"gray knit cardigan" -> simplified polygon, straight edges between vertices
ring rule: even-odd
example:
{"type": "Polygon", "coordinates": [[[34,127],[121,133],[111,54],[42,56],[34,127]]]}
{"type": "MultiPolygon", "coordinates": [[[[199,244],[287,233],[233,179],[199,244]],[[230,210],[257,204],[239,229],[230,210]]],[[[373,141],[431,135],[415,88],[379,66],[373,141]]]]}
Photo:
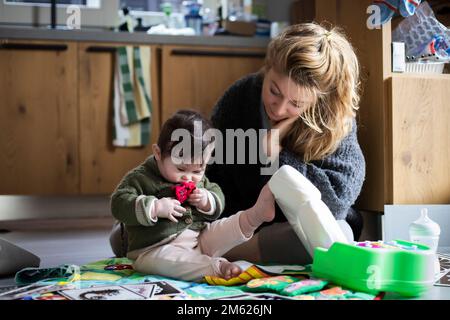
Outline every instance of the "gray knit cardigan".
{"type": "MultiPolygon", "coordinates": [[[[334,153],[320,161],[314,161],[307,164],[294,154],[288,150],[283,149],[279,156],[280,166],[289,165],[295,168],[311,181],[320,191],[322,195],[322,199],[332,212],[336,219],[345,219],[351,207],[356,200],[361,190],[365,175],[365,161],[357,139],[357,128],[356,121],[354,121],[352,131],[344,138],[339,147],[334,153]]],[[[264,129],[263,118],[260,111],[263,76],[259,72],[247,76],[237,81],[227,90],[214,107],[211,119],[215,128],[219,129],[222,133],[226,144],[226,129],[264,129]]],[[[241,210],[251,207],[257,199],[261,189],[271,177],[260,175],[261,164],[249,164],[247,160],[245,164],[213,164],[208,167],[207,175],[210,180],[219,184],[224,193],[227,204],[222,217],[231,215],[241,210]]],[[[274,222],[286,221],[278,206],[274,222]]],[[[224,160],[227,155],[224,148],[224,160]]],[[[235,147],[235,158],[237,152],[235,147]]],[[[249,159],[247,154],[245,159],[249,159]]]]}

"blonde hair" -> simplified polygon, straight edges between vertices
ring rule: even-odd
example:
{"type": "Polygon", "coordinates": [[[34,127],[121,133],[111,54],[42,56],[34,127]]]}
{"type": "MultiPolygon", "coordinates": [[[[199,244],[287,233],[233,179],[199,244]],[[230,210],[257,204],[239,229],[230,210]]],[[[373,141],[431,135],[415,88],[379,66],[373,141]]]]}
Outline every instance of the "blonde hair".
{"type": "Polygon", "coordinates": [[[356,115],[356,110],[358,109],[360,84],[359,77],[359,63],[353,48],[342,32],[337,28],[328,29],[315,23],[306,23],[291,26],[270,42],[264,67],[265,73],[272,68],[276,71],[287,76],[297,84],[311,94],[313,101],[294,124],[281,143],[283,147],[302,157],[305,162],[322,159],[336,150],[342,140],[352,130],[352,120],[356,115]]]}

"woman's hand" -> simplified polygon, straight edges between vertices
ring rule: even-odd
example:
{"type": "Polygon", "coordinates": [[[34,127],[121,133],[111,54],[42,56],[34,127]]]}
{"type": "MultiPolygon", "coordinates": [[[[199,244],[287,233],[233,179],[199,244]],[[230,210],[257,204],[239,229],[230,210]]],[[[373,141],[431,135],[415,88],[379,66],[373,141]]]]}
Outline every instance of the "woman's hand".
{"type": "Polygon", "coordinates": [[[178,222],[177,218],[182,217],[186,210],[184,207],[182,207],[179,201],[175,199],[171,198],[161,198],[163,199],[156,200],[153,209],[152,216],[162,218],[166,218],[174,222],[178,222]]]}
{"type": "Polygon", "coordinates": [[[190,195],[188,199],[188,203],[191,205],[196,207],[201,210],[205,212],[208,212],[211,208],[206,190],[201,188],[196,188],[190,195]]]}
{"type": "Polygon", "coordinates": [[[288,132],[292,126],[294,122],[299,118],[297,117],[292,117],[283,120],[275,124],[268,132],[263,138],[263,145],[264,151],[267,157],[271,160],[275,159],[278,156],[282,149],[281,142],[288,132]],[[278,132],[278,134],[275,133],[278,132]]]}

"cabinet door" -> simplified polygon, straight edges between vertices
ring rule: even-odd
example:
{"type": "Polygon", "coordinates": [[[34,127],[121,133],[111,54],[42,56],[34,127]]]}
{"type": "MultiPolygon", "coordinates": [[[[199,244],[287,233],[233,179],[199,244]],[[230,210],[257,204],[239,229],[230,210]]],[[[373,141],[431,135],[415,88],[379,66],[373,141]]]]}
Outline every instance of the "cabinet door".
{"type": "Polygon", "coordinates": [[[64,195],[77,193],[79,189],[78,122],[77,82],[78,78],[77,65],[77,45],[73,43],[60,43],[19,41],[3,41],[0,46],[0,178],[0,194],[41,195],[59,194],[64,195]]]}
{"type": "Polygon", "coordinates": [[[194,109],[209,117],[212,108],[228,87],[234,82],[245,75],[259,70],[263,65],[265,49],[231,48],[196,47],[170,46],[164,46],[162,58],[162,98],[161,103],[162,121],[166,120],[175,112],[181,109],[194,109]]]}
{"type": "Polygon", "coordinates": [[[390,170],[393,204],[448,204],[450,200],[450,110],[449,106],[450,96],[450,75],[393,75],[390,83],[391,105],[389,112],[390,125],[389,132],[389,144],[388,148],[392,153],[391,157],[390,170]]]}
{"type": "MultiPolygon", "coordinates": [[[[81,194],[111,194],[122,177],[130,170],[146,159],[151,153],[151,144],[141,148],[117,148],[112,145],[113,97],[115,50],[117,44],[113,45],[93,43],[81,43],[79,47],[80,75],[80,87],[79,91],[80,105],[80,160],[81,194]]],[[[152,144],[156,141],[160,127],[159,122],[158,83],[157,79],[158,65],[157,48],[152,46],[152,54],[151,69],[144,72],[151,72],[152,94],[152,129],[151,138],[152,144]]]]}

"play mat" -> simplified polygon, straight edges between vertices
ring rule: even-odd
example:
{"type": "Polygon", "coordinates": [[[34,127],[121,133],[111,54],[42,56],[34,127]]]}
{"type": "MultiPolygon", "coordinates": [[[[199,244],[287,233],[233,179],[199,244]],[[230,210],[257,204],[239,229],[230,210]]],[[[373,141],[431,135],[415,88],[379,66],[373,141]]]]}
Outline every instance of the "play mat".
{"type": "Polygon", "coordinates": [[[15,278],[18,288],[3,296],[3,298],[38,300],[64,300],[68,299],[83,300],[109,300],[145,299],[160,300],[165,299],[188,300],[232,299],[249,300],[280,300],[284,299],[305,300],[376,300],[382,297],[360,292],[356,292],[334,285],[323,279],[316,279],[311,276],[311,265],[301,266],[258,266],[242,261],[240,265],[244,271],[240,276],[229,280],[206,276],[203,283],[186,282],[154,275],[145,275],[132,270],[132,260],[124,258],[113,258],[99,261],[80,266],[72,265],[63,265],[53,268],[30,268],[24,269],[17,273],[15,278]]]}

